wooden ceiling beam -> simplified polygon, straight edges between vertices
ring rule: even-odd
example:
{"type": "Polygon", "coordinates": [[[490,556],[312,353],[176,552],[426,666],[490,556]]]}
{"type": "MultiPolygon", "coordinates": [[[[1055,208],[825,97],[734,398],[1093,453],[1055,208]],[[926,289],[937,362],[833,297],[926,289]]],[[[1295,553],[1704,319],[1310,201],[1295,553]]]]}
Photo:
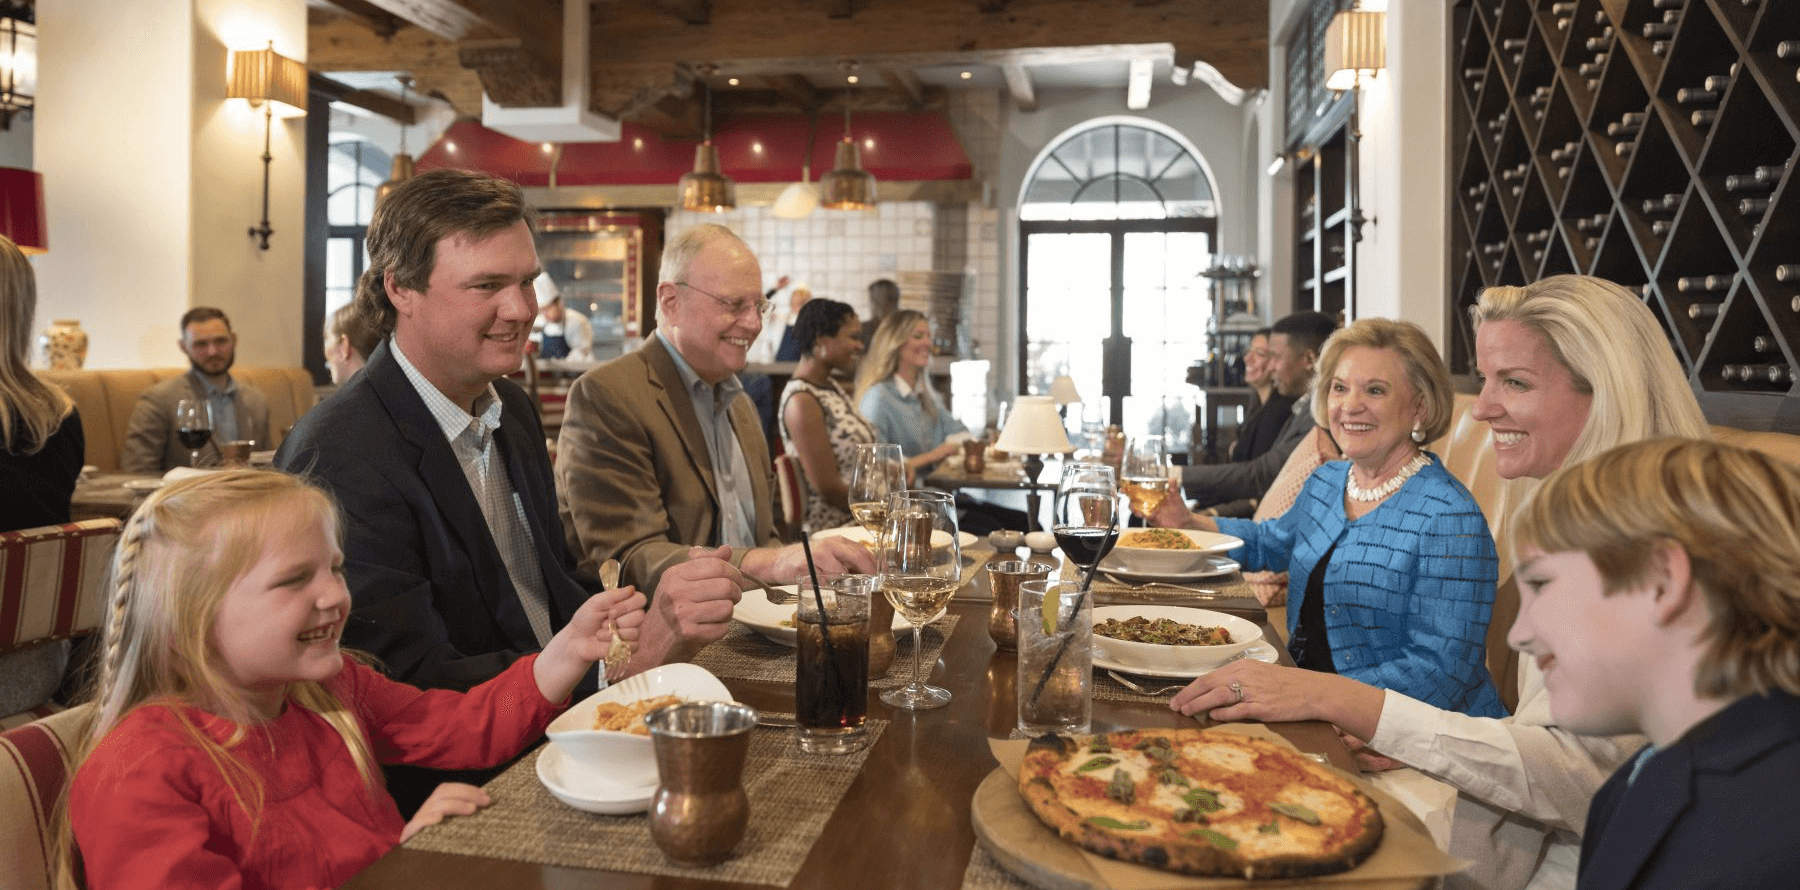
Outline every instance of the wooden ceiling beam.
{"type": "Polygon", "coordinates": [[[710,0],[653,0],[652,5],[688,25],[705,25],[710,21],[712,4],[710,0]]]}
{"type": "Polygon", "coordinates": [[[727,61],[805,60],[811,65],[848,58],[870,65],[905,67],[904,59],[923,55],[973,61],[1008,51],[1084,50],[1093,46],[1143,45],[1146,41],[1165,42],[1177,58],[1206,60],[1234,83],[1247,87],[1267,85],[1268,0],[1209,0],[1117,5],[1096,16],[1092,0],[1010,0],[1001,12],[985,13],[967,0],[861,0],[849,19],[820,15],[820,6],[810,3],[768,3],[763,0],[714,0],[707,25],[670,28],[666,14],[645,4],[603,0],[595,6],[592,24],[593,58],[597,65],[625,62],[717,63],[724,72],[727,61]],[[820,48],[830,46],[830,56],[821,58],[820,48]]]}
{"type": "Polygon", "coordinates": [[[795,74],[766,75],[759,79],[771,89],[803,111],[816,110],[825,102],[825,95],[803,76],[795,74]]]}
{"type": "Polygon", "coordinates": [[[309,26],[318,24],[337,18],[346,18],[368,29],[379,37],[391,37],[398,29],[406,24],[402,19],[365,0],[309,0],[309,26]]]}
{"type": "Polygon", "coordinates": [[[1016,109],[1022,112],[1035,111],[1037,106],[1035,91],[1028,69],[1022,65],[1008,64],[1001,67],[1008,90],[1016,109]]]}
{"type": "Polygon", "coordinates": [[[455,45],[460,66],[475,72],[487,97],[503,107],[548,107],[561,103],[562,39],[562,3],[557,0],[365,0],[371,4],[455,45]]]}
{"type": "Polygon", "coordinates": [[[392,119],[404,125],[410,125],[416,122],[416,110],[412,105],[371,90],[356,89],[314,72],[309,79],[309,89],[327,95],[332,101],[346,103],[392,119]]]}

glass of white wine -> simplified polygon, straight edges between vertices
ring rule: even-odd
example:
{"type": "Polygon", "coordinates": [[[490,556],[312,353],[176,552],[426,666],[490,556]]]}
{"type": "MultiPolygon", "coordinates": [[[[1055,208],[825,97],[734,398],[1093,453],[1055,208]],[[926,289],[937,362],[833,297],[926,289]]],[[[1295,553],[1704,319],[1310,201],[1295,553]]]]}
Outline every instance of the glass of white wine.
{"type": "Polygon", "coordinates": [[[890,494],[905,490],[905,465],[900,446],[896,444],[859,444],[853,447],[847,474],[847,500],[853,517],[874,539],[880,536],[890,494]]]}
{"type": "Polygon", "coordinates": [[[1124,456],[1121,488],[1128,497],[1132,511],[1140,517],[1148,517],[1169,492],[1170,461],[1161,435],[1145,435],[1132,440],[1124,456]]]}
{"type": "Polygon", "coordinates": [[[914,710],[942,707],[952,700],[950,691],[923,683],[921,628],[939,617],[960,584],[961,565],[956,507],[951,494],[926,490],[903,490],[891,494],[878,545],[880,580],[883,595],[912,627],[914,673],[908,686],[884,691],[880,700],[893,707],[914,710]]]}

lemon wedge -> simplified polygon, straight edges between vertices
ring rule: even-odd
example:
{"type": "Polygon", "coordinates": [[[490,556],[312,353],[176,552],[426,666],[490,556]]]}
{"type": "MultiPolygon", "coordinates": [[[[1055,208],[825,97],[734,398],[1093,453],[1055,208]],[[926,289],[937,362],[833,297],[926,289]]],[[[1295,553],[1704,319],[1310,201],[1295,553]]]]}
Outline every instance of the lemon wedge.
{"type": "Polygon", "coordinates": [[[1060,598],[1055,590],[1047,591],[1042,601],[1041,611],[1043,624],[1043,629],[1046,636],[1055,635],[1058,626],[1060,598]]]}

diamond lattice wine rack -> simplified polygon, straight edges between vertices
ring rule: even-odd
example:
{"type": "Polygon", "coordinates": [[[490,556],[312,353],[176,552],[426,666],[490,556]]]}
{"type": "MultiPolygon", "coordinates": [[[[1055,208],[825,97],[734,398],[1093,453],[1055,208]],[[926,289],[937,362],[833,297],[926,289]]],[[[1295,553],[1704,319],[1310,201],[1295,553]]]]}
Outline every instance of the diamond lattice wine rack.
{"type": "Polygon", "coordinates": [[[1450,92],[1452,204],[1449,270],[1455,299],[1451,359],[1459,374],[1473,370],[1473,343],[1465,312],[1485,285],[1518,284],[1563,271],[1593,274],[1639,290],[1661,322],[1714,422],[1788,426],[1800,412],[1800,236],[1800,177],[1795,174],[1800,125],[1800,0],[1459,0],[1453,11],[1450,92]]]}

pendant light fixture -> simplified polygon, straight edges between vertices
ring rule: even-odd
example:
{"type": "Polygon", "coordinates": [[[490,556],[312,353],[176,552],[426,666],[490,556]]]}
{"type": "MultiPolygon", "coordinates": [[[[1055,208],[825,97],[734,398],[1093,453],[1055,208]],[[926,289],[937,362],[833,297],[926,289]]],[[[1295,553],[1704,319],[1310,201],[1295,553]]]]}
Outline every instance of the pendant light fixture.
{"type": "Polygon", "coordinates": [[[873,176],[861,168],[859,148],[852,138],[850,123],[851,88],[846,85],[845,118],[845,135],[837,146],[834,169],[821,178],[822,194],[820,205],[828,209],[839,210],[867,210],[876,204],[876,182],[873,176]]]}
{"type": "MultiPolygon", "coordinates": [[[[377,206],[402,183],[412,178],[415,172],[415,161],[407,151],[407,123],[403,118],[400,122],[400,149],[392,161],[389,180],[377,186],[375,200],[377,206]]],[[[407,105],[407,92],[413,80],[411,76],[402,76],[398,79],[402,87],[400,102],[404,109],[407,105]]]]}
{"type": "Polygon", "coordinates": [[[696,149],[694,170],[680,177],[678,188],[681,209],[690,211],[719,212],[735,208],[735,183],[721,173],[717,151],[712,141],[710,84],[705,81],[711,70],[702,70],[702,83],[705,94],[705,139],[696,149]]]}
{"type": "Polygon", "coordinates": [[[772,215],[781,219],[801,219],[810,215],[819,205],[820,198],[818,188],[810,182],[810,172],[813,156],[813,145],[816,137],[817,115],[811,115],[809,122],[809,135],[806,158],[804,163],[802,180],[786,187],[775,200],[771,210],[772,215]]]}

